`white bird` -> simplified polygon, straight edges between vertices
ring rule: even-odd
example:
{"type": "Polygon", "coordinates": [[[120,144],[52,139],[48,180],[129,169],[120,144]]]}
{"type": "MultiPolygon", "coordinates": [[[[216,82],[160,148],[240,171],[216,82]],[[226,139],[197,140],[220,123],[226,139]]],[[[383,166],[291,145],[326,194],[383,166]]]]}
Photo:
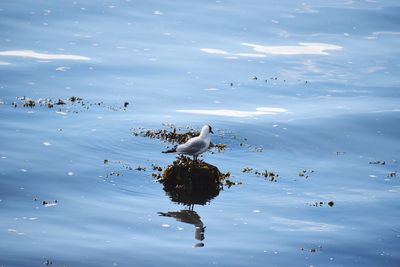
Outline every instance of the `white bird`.
{"type": "Polygon", "coordinates": [[[210,133],[213,133],[211,126],[205,124],[202,128],[199,136],[189,139],[186,143],[179,145],[171,150],[163,151],[163,153],[176,153],[189,155],[193,156],[193,160],[197,160],[197,157],[208,149],[211,139],[210,133]]]}

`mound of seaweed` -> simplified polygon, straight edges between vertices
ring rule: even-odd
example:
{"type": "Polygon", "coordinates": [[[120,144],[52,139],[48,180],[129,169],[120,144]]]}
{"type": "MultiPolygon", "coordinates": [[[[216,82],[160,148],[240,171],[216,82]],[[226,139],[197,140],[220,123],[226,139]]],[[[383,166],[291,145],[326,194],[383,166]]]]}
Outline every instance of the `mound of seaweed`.
{"type": "Polygon", "coordinates": [[[202,161],[194,161],[187,157],[181,156],[165,169],[162,177],[159,181],[164,185],[164,190],[171,199],[172,201],[187,205],[191,205],[196,204],[203,205],[207,204],[210,200],[218,196],[223,187],[223,182],[229,173],[225,174],[221,173],[217,167],[202,161]]]}

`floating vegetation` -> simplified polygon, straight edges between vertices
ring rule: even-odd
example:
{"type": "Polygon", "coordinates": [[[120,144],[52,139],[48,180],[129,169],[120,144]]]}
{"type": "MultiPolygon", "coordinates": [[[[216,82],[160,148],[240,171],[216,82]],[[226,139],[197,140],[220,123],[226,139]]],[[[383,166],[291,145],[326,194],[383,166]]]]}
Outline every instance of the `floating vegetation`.
{"type": "Polygon", "coordinates": [[[234,185],[240,185],[243,183],[239,181],[238,182],[229,180],[230,179],[225,179],[224,181],[224,185],[225,185],[229,188],[234,185]]]}
{"type": "Polygon", "coordinates": [[[113,171],[109,172],[106,176],[106,178],[108,178],[113,176],[120,177],[118,176],[123,176],[123,174],[119,172],[115,171],[113,171]]]}
{"type": "Polygon", "coordinates": [[[246,167],[245,166],[242,170],[243,173],[251,173],[257,176],[263,177],[272,182],[277,182],[277,179],[279,176],[280,175],[276,173],[271,171],[266,170],[262,171],[257,170],[252,168],[246,167]]]}
{"type": "Polygon", "coordinates": [[[279,174],[273,173],[275,172],[270,172],[266,170],[262,172],[256,171],[254,173],[255,175],[262,176],[269,179],[271,181],[276,182],[278,177],[279,177],[279,174]]]}
{"type": "Polygon", "coordinates": [[[332,201],[326,202],[318,201],[320,202],[316,202],[309,205],[311,206],[318,207],[324,207],[322,206],[327,205],[331,207],[335,206],[334,205],[334,202],[332,201]]]}
{"type": "Polygon", "coordinates": [[[58,99],[56,103],[55,101],[55,105],[65,105],[66,103],[64,100],[60,99],[58,99]]]}
{"type": "MultiPolygon", "coordinates": [[[[24,96],[22,97],[18,97],[17,99],[21,101],[22,101],[23,105],[23,107],[28,107],[32,108],[36,106],[36,104],[35,100],[32,99],[24,96]]],[[[17,105],[14,101],[12,106],[17,107],[17,105]]]]}
{"type": "Polygon", "coordinates": [[[154,179],[158,180],[162,179],[162,175],[163,169],[162,167],[157,165],[158,164],[153,163],[151,166],[153,171],[154,171],[151,175],[154,179]]]}
{"type": "MultiPolygon", "coordinates": [[[[189,126],[185,127],[177,127],[172,124],[162,124],[167,128],[161,129],[132,128],[132,133],[134,136],[138,136],[161,140],[171,144],[176,145],[184,143],[191,138],[199,135],[199,131],[189,126]]],[[[235,134],[229,131],[221,131],[221,129],[218,133],[218,137],[224,139],[229,139],[229,141],[249,150],[255,152],[263,152],[263,146],[256,146],[249,144],[247,138],[243,138],[239,137],[235,134]]],[[[228,149],[228,148],[228,144],[224,143],[210,143],[209,149],[213,152],[222,152],[228,149]]],[[[229,147],[231,147],[230,143],[229,147]]]]}
{"type": "MultiPolygon", "coordinates": [[[[242,141],[242,142],[239,143],[239,146],[242,147],[248,148],[250,151],[259,152],[263,152],[263,147],[259,146],[253,146],[242,141]]],[[[247,140],[245,137],[243,140],[247,141],[247,140]]]]}
{"type": "Polygon", "coordinates": [[[314,170],[301,170],[298,174],[299,177],[305,177],[306,179],[310,177],[308,176],[312,173],[314,173],[314,170]]]}
{"type": "Polygon", "coordinates": [[[50,201],[48,201],[44,200],[43,202],[42,200],[42,205],[45,207],[50,207],[58,205],[58,200],[50,201]]]}
{"type": "MultiPolygon", "coordinates": [[[[113,162],[121,165],[122,165],[123,168],[127,170],[133,170],[133,169],[130,164],[124,162],[120,160],[115,161],[113,162]]],[[[139,165],[138,168],[140,167],[141,168],[139,165]]],[[[137,167],[136,170],[138,170],[137,167]]]]}
{"type": "Polygon", "coordinates": [[[121,177],[127,174],[128,171],[131,171],[146,172],[148,168],[144,166],[140,165],[135,166],[137,167],[132,167],[132,165],[121,160],[113,160],[105,159],[102,161],[104,165],[108,165],[110,167],[106,167],[108,172],[104,175],[98,177],[105,179],[109,178],[111,182],[112,181],[114,177],[121,177]]]}
{"type": "Polygon", "coordinates": [[[254,170],[253,169],[248,167],[244,167],[242,170],[243,173],[250,173],[254,170]]]}
{"type": "Polygon", "coordinates": [[[184,156],[180,156],[170,165],[163,171],[162,178],[157,180],[164,185],[164,190],[172,201],[186,205],[190,205],[197,204],[204,205],[219,194],[223,187],[224,180],[231,175],[228,173],[221,173],[217,167],[202,161],[196,161],[184,156]]]}
{"type": "Polygon", "coordinates": [[[186,142],[187,141],[191,138],[199,135],[200,132],[192,129],[190,129],[186,132],[180,133],[177,132],[177,128],[173,127],[170,131],[170,129],[157,129],[153,130],[149,129],[137,128],[132,130],[134,136],[139,136],[157,139],[171,143],[181,144],[186,142]]]}
{"type": "Polygon", "coordinates": [[[162,167],[157,165],[156,165],[154,162],[151,166],[154,171],[162,172],[163,170],[163,168],[162,167]]]}
{"type": "Polygon", "coordinates": [[[369,164],[378,165],[385,165],[386,163],[387,162],[383,161],[377,160],[379,161],[370,161],[369,164]]]}
{"type": "MultiPolygon", "coordinates": [[[[54,100],[47,98],[40,98],[36,100],[25,96],[21,97],[16,97],[21,103],[23,107],[29,107],[31,108],[39,106],[40,107],[46,107],[50,109],[56,106],[66,106],[65,112],[79,113],[80,111],[87,110],[91,107],[95,106],[100,107],[107,108],[114,111],[125,110],[129,103],[130,102],[124,102],[122,106],[120,107],[111,106],[107,105],[102,102],[91,102],[83,99],[83,98],[76,96],[72,96],[68,98],[68,100],[63,99],[59,98],[54,100]],[[69,106],[80,107],[82,110],[70,110],[69,106]]],[[[17,108],[18,106],[18,102],[12,102],[12,107],[17,108]]]]}
{"type": "Polygon", "coordinates": [[[34,202],[41,201],[41,203],[44,207],[50,207],[58,205],[58,200],[42,200],[42,201],[37,197],[36,196],[32,198],[34,199],[32,200],[36,201],[34,202]]]}
{"type": "Polygon", "coordinates": [[[50,260],[48,259],[44,261],[43,264],[43,265],[48,266],[52,265],[54,263],[50,260]]]}
{"type": "Polygon", "coordinates": [[[69,101],[74,102],[78,101],[82,101],[83,99],[79,97],[75,96],[71,96],[69,99],[69,101]]]}
{"type": "MultiPolygon", "coordinates": [[[[147,138],[157,139],[168,143],[175,144],[182,144],[186,142],[191,138],[199,135],[200,132],[190,127],[186,127],[185,130],[179,129],[173,125],[169,125],[169,129],[156,129],[154,130],[150,129],[138,128],[132,129],[133,136],[149,137],[147,138]]],[[[214,149],[218,152],[222,152],[227,149],[227,144],[218,144],[210,143],[209,149],[214,149]]]]}
{"type": "Polygon", "coordinates": [[[320,244],[319,246],[311,248],[312,249],[307,250],[303,248],[301,248],[301,251],[308,251],[312,253],[314,253],[322,250],[322,246],[320,244]]]}
{"type": "Polygon", "coordinates": [[[136,167],[135,170],[140,171],[146,171],[146,167],[143,167],[139,165],[139,166],[136,167]]]}
{"type": "Polygon", "coordinates": [[[218,152],[223,152],[227,147],[227,145],[225,144],[215,144],[211,143],[210,146],[210,148],[216,148],[218,152]]]}

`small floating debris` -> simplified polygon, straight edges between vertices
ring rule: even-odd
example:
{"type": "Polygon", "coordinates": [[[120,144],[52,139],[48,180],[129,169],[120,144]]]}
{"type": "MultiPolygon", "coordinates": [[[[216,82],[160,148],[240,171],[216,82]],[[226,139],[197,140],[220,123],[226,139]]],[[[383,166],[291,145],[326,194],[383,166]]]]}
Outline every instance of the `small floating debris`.
{"type": "Polygon", "coordinates": [[[312,248],[308,250],[307,250],[302,247],[301,250],[302,251],[308,251],[312,253],[317,253],[315,252],[321,251],[322,247],[320,244],[319,246],[312,248]]]}
{"type": "Polygon", "coordinates": [[[328,206],[332,207],[334,206],[334,202],[332,201],[327,202],[319,201],[320,202],[316,202],[312,204],[310,204],[310,206],[319,207],[323,207],[325,205],[330,205],[328,206]]]}
{"type": "Polygon", "coordinates": [[[221,144],[223,143],[219,144],[213,144],[211,143],[209,147],[212,148],[216,148],[218,152],[224,152],[222,151],[226,150],[227,146],[226,144],[221,144]]]}
{"type": "Polygon", "coordinates": [[[135,170],[140,171],[146,171],[146,167],[138,166],[135,168],[135,170]]]}
{"type": "Polygon", "coordinates": [[[129,102],[124,102],[124,108],[127,108],[129,104],[129,102]]]}
{"type": "Polygon", "coordinates": [[[162,167],[157,165],[154,163],[151,165],[153,170],[155,171],[162,172],[163,170],[163,168],[162,167]]]}
{"type": "Polygon", "coordinates": [[[43,202],[42,200],[42,205],[45,207],[50,207],[58,205],[58,201],[56,200],[52,201],[48,201],[44,200],[43,202]]]}
{"type": "Polygon", "coordinates": [[[299,177],[305,177],[306,179],[309,178],[310,173],[314,173],[314,170],[301,170],[298,174],[299,177]]]}
{"type": "MultiPolygon", "coordinates": [[[[121,165],[122,165],[123,168],[127,170],[133,170],[133,169],[130,164],[126,163],[121,160],[117,160],[117,161],[114,162],[121,165]]],[[[142,168],[139,166],[138,166],[138,167],[142,168]]],[[[144,169],[145,171],[145,168],[144,169]]]]}
{"type": "Polygon", "coordinates": [[[53,103],[56,105],[65,105],[66,104],[64,100],[60,99],[58,99],[57,102],[53,103]]]}
{"type": "Polygon", "coordinates": [[[69,99],[69,101],[74,103],[75,102],[82,101],[83,99],[77,96],[71,96],[69,99]]]}
{"type": "Polygon", "coordinates": [[[43,263],[43,265],[48,266],[52,265],[54,263],[52,261],[47,259],[47,261],[46,259],[43,263]]]}
{"type": "Polygon", "coordinates": [[[242,170],[243,173],[250,173],[254,170],[253,169],[248,167],[244,167],[242,170]]]}
{"type": "Polygon", "coordinates": [[[107,174],[106,178],[113,176],[118,176],[116,177],[122,176],[124,175],[120,173],[115,171],[111,171],[111,172],[107,174]]]}
{"type": "Polygon", "coordinates": [[[103,164],[108,164],[109,162],[109,160],[108,159],[104,159],[103,162],[103,164]]]}
{"type": "Polygon", "coordinates": [[[279,174],[267,170],[263,171],[260,171],[249,167],[245,167],[242,169],[242,173],[252,173],[257,176],[262,176],[260,177],[268,178],[268,180],[272,181],[277,182],[277,178],[279,177],[279,174]]]}
{"type": "Polygon", "coordinates": [[[378,165],[385,165],[386,163],[387,162],[383,161],[377,160],[379,161],[370,161],[369,164],[378,165]]]}
{"type": "Polygon", "coordinates": [[[263,176],[261,177],[269,178],[270,181],[272,181],[276,182],[277,177],[279,177],[279,174],[273,173],[275,172],[270,172],[266,170],[262,172],[256,170],[255,172],[254,170],[254,174],[258,176],[263,176]]]}
{"type": "Polygon", "coordinates": [[[392,177],[390,178],[395,177],[397,176],[397,172],[389,172],[390,173],[386,176],[388,177],[392,177]]]}
{"type": "Polygon", "coordinates": [[[343,151],[337,151],[336,154],[337,156],[344,155],[347,153],[343,151]]]}
{"type": "Polygon", "coordinates": [[[243,183],[239,181],[232,181],[228,179],[225,179],[224,181],[224,185],[225,185],[229,188],[234,185],[240,185],[243,183]]]}
{"type": "MultiPolygon", "coordinates": [[[[24,96],[22,97],[18,97],[17,99],[22,101],[23,103],[23,107],[31,107],[31,108],[35,107],[36,103],[35,100],[32,99],[24,96]]],[[[17,105],[14,101],[15,104],[14,107],[17,107],[17,105]]]]}
{"type": "Polygon", "coordinates": [[[154,162],[151,166],[153,171],[155,171],[150,175],[157,180],[163,179],[162,178],[163,167],[156,165],[154,162]]]}

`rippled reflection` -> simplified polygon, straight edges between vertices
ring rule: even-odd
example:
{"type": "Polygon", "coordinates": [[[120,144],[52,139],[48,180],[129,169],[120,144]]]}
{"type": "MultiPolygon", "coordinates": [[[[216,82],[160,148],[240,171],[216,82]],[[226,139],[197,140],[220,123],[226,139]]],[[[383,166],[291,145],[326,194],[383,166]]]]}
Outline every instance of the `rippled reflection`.
{"type": "MultiPolygon", "coordinates": [[[[161,216],[174,218],[179,222],[181,222],[189,224],[194,225],[195,229],[195,239],[199,241],[203,241],[205,238],[205,228],[206,228],[201,220],[201,217],[198,215],[196,211],[192,210],[180,210],[182,211],[170,212],[159,212],[158,214],[161,216]]],[[[199,242],[194,245],[196,247],[203,247],[204,243],[203,242],[199,242]]]]}

